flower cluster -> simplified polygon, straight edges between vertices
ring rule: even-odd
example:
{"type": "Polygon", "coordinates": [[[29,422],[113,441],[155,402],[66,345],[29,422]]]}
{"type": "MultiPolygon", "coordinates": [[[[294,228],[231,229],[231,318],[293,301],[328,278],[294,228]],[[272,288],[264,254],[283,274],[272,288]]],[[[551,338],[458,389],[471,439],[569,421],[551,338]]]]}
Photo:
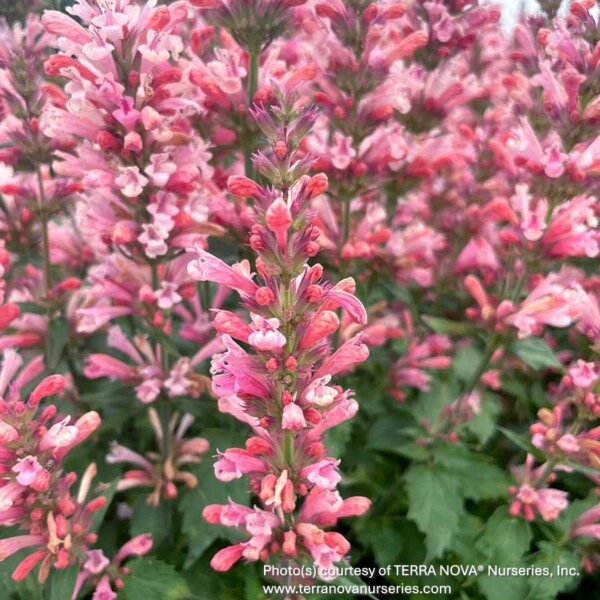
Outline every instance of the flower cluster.
{"type": "Polygon", "coordinates": [[[228,570],[238,559],[267,560],[271,554],[297,558],[309,555],[318,567],[328,568],[347,554],[350,545],[339,533],[323,531],[323,527],[335,525],[338,518],[362,513],[370,506],[367,498],[356,497],[343,501],[336,489],[341,477],[338,471],[339,460],[329,456],[322,436],[328,429],[353,416],[359,408],[351,393],[332,382],[333,376],[366,359],[369,353],[359,333],[334,350],[329,339],[341,327],[337,311],[341,309],[360,325],[366,324],[366,311],[355,295],[355,283],[350,277],[333,286],[323,278],[323,267],[317,263],[310,266],[306,262],[318,253],[319,228],[310,222],[310,202],[327,189],[327,178],[321,174],[305,176],[310,160],[299,151],[303,137],[313,124],[314,112],[301,107],[295,94],[276,88],[273,103],[255,106],[254,115],[269,142],[269,154],[256,154],[255,166],[272,184],[267,188],[243,176],[229,178],[230,193],[253,200],[257,218],[250,234],[250,245],[257,255],[255,274],[247,260],[230,266],[199,247],[190,250],[194,258],[187,268],[196,280],[218,282],[238,292],[250,318],[250,323],[239,314],[222,310],[217,312],[213,322],[227,351],[212,358],[212,387],[219,400],[219,409],[249,424],[253,431],[244,448],[232,448],[219,453],[214,472],[222,482],[248,475],[252,492],[260,499],[263,507],[247,508],[236,504],[207,506],[203,513],[207,521],[240,528],[251,536],[249,540],[218,552],[211,563],[216,570],[228,570]]]}

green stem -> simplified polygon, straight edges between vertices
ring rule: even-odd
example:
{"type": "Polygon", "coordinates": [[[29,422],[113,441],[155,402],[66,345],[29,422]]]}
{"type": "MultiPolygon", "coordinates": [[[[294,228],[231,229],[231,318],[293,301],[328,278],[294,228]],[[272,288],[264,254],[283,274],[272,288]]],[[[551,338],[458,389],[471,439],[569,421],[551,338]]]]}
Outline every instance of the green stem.
{"type": "Polygon", "coordinates": [[[284,458],[286,463],[291,469],[294,464],[294,453],[293,446],[294,438],[292,433],[288,431],[285,433],[284,442],[284,458]]]}
{"type": "MultiPolygon", "coordinates": [[[[248,91],[248,108],[250,108],[253,104],[254,97],[256,93],[258,85],[259,58],[260,54],[260,50],[249,50],[249,56],[248,91]]],[[[248,178],[253,179],[254,177],[254,169],[252,161],[252,154],[253,148],[250,147],[246,147],[245,152],[245,173],[248,178]]]]}
{"type": "MultiPolygon", "coordinates": [[[[46,198],[41,165],[37,164],[36,168],[39,191],[37,206],[38,210],[38,216],[40,221],[42,234],[42,249],[44,269],[44,282],[46,294],[48,324],[49,328],[53,317],[53,309],[54,303],[52,297],[52,290],[53,284],[48,225],[48,219],[46,203],[46,198]]],[[[51,341],[49,333],[46,337],[46,366],[50,358],[51,346],[51,341]]]]}
{"type": "Polygon", "coordinates": [[[345,245],[349,239],[350,229],[350,206],[351,202],[348,198],[344,200],[343,219],[343,245],[345,245]]]}
{"type": "Polygon", "coordinates": [[[483,374],[486,370],[493,355],[497,348],[498,342],[496,336],[492,336],[488,341],[483,355],[475,371],[469,380],[466,386],[465,385],[464,395],[471,394],[479,382],[483,374]]]}
{"type": "MultiPolygon", "coordinates": [[[[166,459],[169,453],[169,426],[171,418],[171,409],[170,400],[167,394],[163,391],[160,395],[160,418],[163,431],[163,444],[162,451],[163,459],[166,459]]],[[[160,341],[156,340],[156,351],[160,350],[161,360],[161,368],[163,376],[166,376],[169,370],[169,358],[167,350],[160,345],[160,341]]],[[[159,285],[158,265],[154,260],[151,264],[151,273],[153,290],[157,289],[159,285]]]]}

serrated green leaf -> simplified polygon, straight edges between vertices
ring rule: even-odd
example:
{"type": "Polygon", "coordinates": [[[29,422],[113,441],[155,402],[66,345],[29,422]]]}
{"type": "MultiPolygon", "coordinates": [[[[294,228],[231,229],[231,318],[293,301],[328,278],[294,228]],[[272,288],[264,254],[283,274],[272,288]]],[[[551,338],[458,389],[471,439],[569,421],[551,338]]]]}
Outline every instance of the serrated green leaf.
{"type": "Polygon", "coordinates": [[[441,555],[458,529],[460,520],[464,513],[463,500],[458,488],[458,481],[447,471],[437,466],[416,465],[410,468],[405,477],[409,502],[408,517],[415,521],[420,530],[426,535],[427,555],[428,560],[441,555]]]}
{"type": "Polygon", "coordinates": [[[130,525],[130,533],[132,537],[143,534],[150,533],[155,546],[159,545],[165,539],[172,533],[173,503],[170,501],[164,501],[158,506],[153,506],[148,504],[146,494],[142,494],[137,499],[133,507],[133,513],[130,525]]]}
{"type": "Polygon", "coordinates": [[[526,364],[534,370],[540,370],[546,368],[562,368],[562,364],[553,351],[541,338],[526,338],[528,339],[518,340],[512,343],[511,348],[512,352],[522,360],[526,364]]]}
{"type": "Polygon", "coordinates": [[[509,507],[505,505],[499,507],[487,521],[480,537],[476,545],[487,557],[489,563],[501,566],[515,566],[529,549],[532,538],[531,530],[527,522],[522,519],[511,517],[508,511],[509,507]]]}
{"type": "Polygon", "coordinates": [[[473,453],[463,446],[448,445],[444,450],[436,454],[436,460],[459,481],[461,494],[466,498],[479,500],[496,498],[506,496],[509,483],[505,473],[496,465],[482,455],[473,453]]]}
{"type": "Polygon", "coordinates": [[[185,579],[170,565],[155,559],[144,557],[132,561],[127,564],[130,574],[124,577],[124,587],[118,596],[124,600],[183,600],[190,596],[191,592],[185,579]]]}
{"type": "Polygon", "coordinates": [[[530,577],[530,593],[527,595],[526,600],[553,600],[562,592],[571,587],[579,577],[579,575],[558,575],[556,568],[571,569],[580,574],[581,562],[578,556],[569,549],[563,546],[558,547],[548,542],[540,542],[540,550],[533,563],[533,566],[541,568],[548,568],[552,576],[550,577],[546,576],[530,577]]]}

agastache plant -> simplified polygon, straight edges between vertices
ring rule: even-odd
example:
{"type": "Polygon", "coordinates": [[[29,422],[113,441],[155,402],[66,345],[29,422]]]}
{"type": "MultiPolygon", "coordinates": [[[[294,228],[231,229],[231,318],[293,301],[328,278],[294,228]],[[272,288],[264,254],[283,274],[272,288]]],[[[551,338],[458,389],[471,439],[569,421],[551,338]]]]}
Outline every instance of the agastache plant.
{"type": "Polygon", "coordinates": [[[255,106],[254,115],[269,144],[269,152],[255,155],[256,168],[271,183],[267,187],[243,176],[229,178],[228,186],[231,193],[252,200],[257,218],[250,235],[250,245],[257,255],[255,274],[247,260],[230,266],[201,248],[189,249],[195,257],[187,269],[196,280],[218,282],[238,292],[249,317],[226,311],[217,311],[213,322],[227,350],[212,357],[212,387],[219,400],[219,408],[253,427],[245,448],[232,448],[219,452],[214,472],[222,482],[249,476],[251,491],[261,504],[250,508],[231,502],[227,505],[207,505],[202,514],[207,521],[241,529],[250,539],[222,550],[210,561],[215,570],[225,571],[242,558],[248,561],[313,561],[319,568],[329,568],[347,555],[350,545],[340,533],[324,530],[335,525],[339,518],[365,513],[371,502],[365,497],[342,499],[336,488],[341,479],[338,459],[329,455],[322,435],[329,429],[353,416],[359,407],[351,392],[335,384],[332,377],[367,358],[368,351],[359,332],[336,350],[332,349],[331,338],[340,326],[339,308],[360,325],[366,324],[366,310],[356,297],[354,280],[347,278],[334,285],[324,279],[321,265],[307,262],[318,254],[319,229],[311,223],[310,201],[327,189],[327,178],[321,174],[307,176],[311,159],[300,150],[302,140],[313,124],[314,112],[298,105],[295,93],[275,89],[273,104],[255,106]]]}

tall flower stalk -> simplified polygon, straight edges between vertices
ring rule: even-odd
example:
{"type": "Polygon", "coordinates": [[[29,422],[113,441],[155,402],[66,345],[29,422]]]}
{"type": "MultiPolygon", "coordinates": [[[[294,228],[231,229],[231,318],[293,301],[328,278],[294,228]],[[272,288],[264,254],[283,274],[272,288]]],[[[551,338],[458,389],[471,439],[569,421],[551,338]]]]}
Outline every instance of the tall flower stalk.
{"type": "Polygon", "coordinates": [[[366,311],[355,295],[355,283],[350,277],[334,285],[324,279],[321,265],[307,262],[318,254],[319,229],[311,223],[310,201],[328,187],[324,174],[306,175],[312,160],[299,149],[315,118],[314,110],[299,107],[296,93],[275,89],[273,103],[256,107],[252,114],[269,141],[268,152],[254,155],[255,167],[271,184],[265,187],[247,177],[231,177],[227,183],[231,194],[252,199],[256,215],[249,242],[257,256],[253,273],[247,260],[230,266],[198,247],[190,250],[196,258],[188,266],[189,273],[197,280],[218,282],[238,292],[250,319],[229,311],[217,311],[213,324],[227,350],[212,357],[212,387],[219,399],[219,408],[251,426],[252,434],[244,448],[231,448],[219,453],[215,468],[216,477],[225,482],[248,475],[250,487],[260,504],[251,509],[235,503],[207,506],[202,514],[208,521],[238,528],[250,535],[248,540],[221,550],[212,558],[212,567],[223,572],[243,557],[247,560],[302,562],[310,559],[320,568],[329,568],[348,553],[350,545],[340,533],[323,530],[336,524],[338,518],[365,513],[371,501],[360,496],[343,500],[336,489],[340,481],[339,460],[329,455],[323,438],[326,431],[355,414],[359,407],[350,390],[345,390],[331,381],[334,376],[369,356],[360,332],[334,351],[330,339],[340,326],[339,310],[348,314],[360,327],[366,323],[366,311]]]}

